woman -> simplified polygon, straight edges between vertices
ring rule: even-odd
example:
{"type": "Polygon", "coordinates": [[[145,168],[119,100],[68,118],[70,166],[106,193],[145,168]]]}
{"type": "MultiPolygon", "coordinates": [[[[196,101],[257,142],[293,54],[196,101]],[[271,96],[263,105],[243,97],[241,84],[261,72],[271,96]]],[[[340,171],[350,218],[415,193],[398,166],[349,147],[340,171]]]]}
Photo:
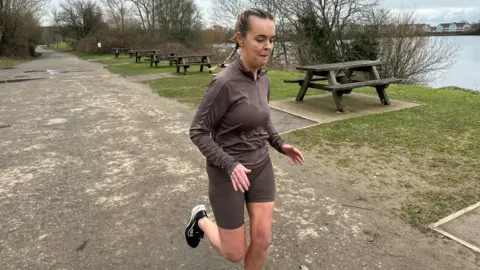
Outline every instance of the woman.
{"type": "Polygon", "coordinates": [[[261,269],[267,257],[271,239],[271,231],[275,192],[275,177],[269,154],[268,143],[278,151],[291,158],[295,163],[303,164],[304,158],[300,151],[284,142],[274,128],[270,119],[270,111],[268,103],[270,94],[270,81],[261,67],[267,63],[272,49],[275,32],[274,17],[267,12],[257,9],[249,9],[238,15],[236,26],[236,48],[230,57],[234,55],[238,48],[242,49],[242,55],[213,79],[201,103],[191,126],[190,135],[192,141],[206,158],[209,181],[209,198],[217,224],[208,219],[204,204],[193,207],[190,220],[185,231],[186,242],[194,249],[205,235],[220,254],[230,261],[237,262],[244,258],[245,269],[261,269]],[[244,219],[244,208],[245,202],[249,213],[251,242],[247,251],[246,246],[244,219]]]}

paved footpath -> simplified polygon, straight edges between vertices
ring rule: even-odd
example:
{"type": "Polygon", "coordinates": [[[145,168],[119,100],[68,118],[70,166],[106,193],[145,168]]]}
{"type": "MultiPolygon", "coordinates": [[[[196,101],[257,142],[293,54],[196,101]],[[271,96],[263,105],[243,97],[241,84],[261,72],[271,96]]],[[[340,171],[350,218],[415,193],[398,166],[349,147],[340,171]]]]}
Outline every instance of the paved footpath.
{"type": "MultiPolygon", "coordinates": [[[[223,260],[205,241],[196,249],[189,248],[184,241],[183,231],[191,207],[199,203],[207,203],[207,182],[203,158],[188,138],[188,128],[194,112],[182,104],[160,97],[143,85],[110,73],[99,64],[81,60],[69,54],[46,52],[40,59],[19,65],[17,69],[8,71],[8,76],[25,74],[45,78],[41,80],[0,84],[0,122],[8,125],[0,130],[0,269],[241,269],[241,264],[232,264],[223,260]]],[[[462,247],[433,235],[427,236],[408,228],[404,223],[378,212],[342,206],[342,202],[356,197],[322,180],[336,177],[334,169],[318,164],[307,164],[302,168],[290,165],[289,161],[272,151],[278,182],[278,200],[275,211],[274,233],[271,256],[265,269],[299,269],[302,265],[312,269],[475,269],[475,255],[462,247]]]]}

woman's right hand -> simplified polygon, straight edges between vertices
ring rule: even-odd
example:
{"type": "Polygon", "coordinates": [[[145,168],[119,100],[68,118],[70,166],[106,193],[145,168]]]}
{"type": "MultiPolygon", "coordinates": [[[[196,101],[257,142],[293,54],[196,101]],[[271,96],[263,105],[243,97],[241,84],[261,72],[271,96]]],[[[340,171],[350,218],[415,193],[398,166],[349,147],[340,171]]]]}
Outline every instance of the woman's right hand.
{"type": "Polygon", "coordinates": [[[234,190],[236,191],[240,190],[243,193],[249,189],[250,183],[248,178],[246,174],[250,173],[251,171],[243,166],[242,164],[237,164],[235,168],[233,170],[231,175],[231,179],[234,190]]]}

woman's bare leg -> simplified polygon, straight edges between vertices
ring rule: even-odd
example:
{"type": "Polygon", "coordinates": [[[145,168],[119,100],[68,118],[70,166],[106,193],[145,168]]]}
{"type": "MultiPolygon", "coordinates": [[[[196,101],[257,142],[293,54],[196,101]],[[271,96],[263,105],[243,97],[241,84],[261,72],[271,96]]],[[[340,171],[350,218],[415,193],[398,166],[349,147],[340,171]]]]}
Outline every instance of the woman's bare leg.
{"type": "Polygon", "coordinates": [[[267,202],[265,203],[251,203],[247,204],[247,207],[250,218],[250,234],[251,240],[245,258],[245,270],[261,270],[269,254],[269,249],[271,242],[273,210],[274,202],[267,202]]]}
{"type": "Polygon", "coordinates": [[[234,262],[240,261],[244,258],[245,254],[246,245],[245,226],[243,225],[239,228],[231,230],[228,230],[220,228],[214,222],[207,218],[203,218],[199,220],[199,226],[202,230],[214,248],[228,260],[234,262]]]}

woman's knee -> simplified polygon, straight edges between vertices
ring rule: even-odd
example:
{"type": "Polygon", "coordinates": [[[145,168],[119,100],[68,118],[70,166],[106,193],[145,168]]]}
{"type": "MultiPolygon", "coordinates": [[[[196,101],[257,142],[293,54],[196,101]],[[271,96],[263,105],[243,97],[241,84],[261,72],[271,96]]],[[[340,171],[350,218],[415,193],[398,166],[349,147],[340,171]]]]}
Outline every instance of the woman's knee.
{"type": "Polygon", "coordinates": [[[245,256],[245,249],[241,250],[242,249],[235,249],[237,250],[224,251],[224,255],[223,253],[224,258],[231,262],[238,262],[242,260],[245,256]]]}
{"type": "Polygon", "coordinates": [[[271,244],[272,240],[271,233],[267,232],[262,232],[255,234],[255,235],[251,240],[251,245],[252,245],[257,249],[264,250],[268,250],[271,244]]]}
{"type": "Polygon", "coordinates": [[[246,253],[246,246],[245,229],[244,224],[238,228],[226,230],[219,228],[219,232],[221,243],[221,248],[223,257],[229,261],[233,262],[237,262],[242,260],[246,253]]]}

